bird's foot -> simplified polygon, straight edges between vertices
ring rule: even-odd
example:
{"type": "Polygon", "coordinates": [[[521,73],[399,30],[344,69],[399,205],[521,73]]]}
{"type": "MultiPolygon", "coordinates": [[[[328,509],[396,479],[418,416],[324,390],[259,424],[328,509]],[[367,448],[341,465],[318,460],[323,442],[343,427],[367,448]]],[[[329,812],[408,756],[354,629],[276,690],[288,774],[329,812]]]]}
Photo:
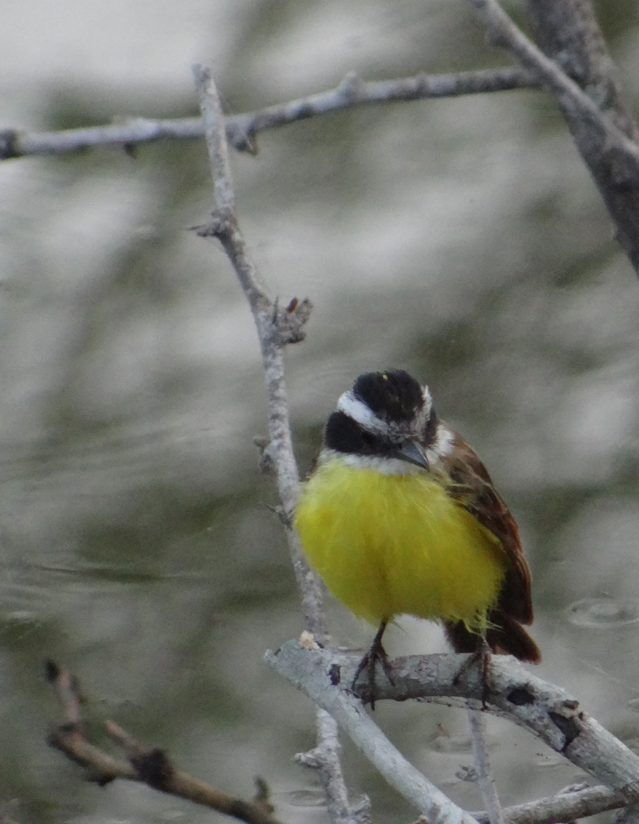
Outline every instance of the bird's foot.
{"type": "Polygon", "coordinates": [[[481,642],[477,648],[468,658],[460,668],[457,674],[453,680],[453,684],[457,685],[464,674],[472,667],[478,665],[482,687],[482,710],[488,709],[488,699],[490,691],[488,684],[488,671],[492,651],[486,641],[482,637],[481,642]]]}
{"type": "Polygon", "coordinates": [[[381,640],[385,624],[376,635],[370,648],[360,661],[353,680],[352,688],[354,688],[359,677],[362,672],[367,671],[371,710],[375,710],[375,669],[378,661],[381,663],[384,673],[392,685],[395,683],[390,662],[381,640]]]}

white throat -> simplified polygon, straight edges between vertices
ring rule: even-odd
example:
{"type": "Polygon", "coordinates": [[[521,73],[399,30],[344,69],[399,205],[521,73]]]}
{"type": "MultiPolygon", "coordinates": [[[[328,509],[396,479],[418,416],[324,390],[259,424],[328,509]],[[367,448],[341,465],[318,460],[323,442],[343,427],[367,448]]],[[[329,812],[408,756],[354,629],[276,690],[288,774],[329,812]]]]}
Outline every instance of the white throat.
{"type": "Polygon", "coordinates": [[[321,452],[319,458],[320,464],[335,461],[357,470],[364,470],[385,475],[407,475],[418,474],[424,471],[421,467],[399,459],[377,456],[367,456],[340,452],[325,448],[321,452]]]}

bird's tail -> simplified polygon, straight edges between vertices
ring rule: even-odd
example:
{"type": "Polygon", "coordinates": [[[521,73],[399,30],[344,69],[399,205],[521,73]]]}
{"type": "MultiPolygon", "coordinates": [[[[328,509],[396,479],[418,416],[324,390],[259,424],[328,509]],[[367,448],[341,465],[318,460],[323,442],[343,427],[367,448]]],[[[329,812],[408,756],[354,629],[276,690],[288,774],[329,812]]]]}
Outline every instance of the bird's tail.
{"type": "MultiPolygon", "coordinates": [[[[501,654],[510,654],[520,660],[537,664],[541,659],[541,654],[539,648],[520,623],[510,616],[498,609],[493,609],[488,614],[488,627],[485,637],[487,643],[493,652],[501,654]]],[[[481,643],[481,635],[475,632],[470,631],[462,621],[445,623],[444,628],[449,641],[456,652],[463,653],[477,652],[481,643]]]]}

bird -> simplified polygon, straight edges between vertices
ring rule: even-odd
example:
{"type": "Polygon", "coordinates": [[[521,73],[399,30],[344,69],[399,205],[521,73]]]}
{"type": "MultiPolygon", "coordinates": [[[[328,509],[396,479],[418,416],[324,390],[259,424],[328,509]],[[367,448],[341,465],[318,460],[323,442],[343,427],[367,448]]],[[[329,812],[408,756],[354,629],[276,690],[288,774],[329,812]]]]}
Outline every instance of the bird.
{"type": "Polygon", "coordinates": [[[376,662],[380,661],[392,682],[392,675],[382,640],[386,626],[403,613],[441,623],[454,652],[510,654],[523,662],[538,663],[541,659],[540,649],[523,627],[532,624],[531,575],[515,520],[476,453],[459,434],[436,416],[430,390],[402,369],[363,373],[339,399],[325,426],[323,446],[303,486],[293,519],[306,558],[336,598],[358,616],[379,627],[373,643],[361,662],[354,680],[367,668],[373,708],[376,662]]]}

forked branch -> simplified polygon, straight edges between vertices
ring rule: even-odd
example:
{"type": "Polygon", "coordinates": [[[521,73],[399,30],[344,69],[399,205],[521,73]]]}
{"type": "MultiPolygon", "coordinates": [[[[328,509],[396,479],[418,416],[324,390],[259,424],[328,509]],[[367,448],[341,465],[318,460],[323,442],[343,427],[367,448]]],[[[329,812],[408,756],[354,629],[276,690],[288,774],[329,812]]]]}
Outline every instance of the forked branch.
{"type": "MultiPolygon", "coordinates": [[[[526,728],[555,751],[606,785],[607,789],[599,787],[592,798],[579,797],[579,815],[593,814],[613,806],[622,807],[639,802],[639,757],[586,713],[577,700],[561,689],[540,679],[509,657],[492,655],[486,685],[478,667],[462,668],[467,656],[448,654],[400,658],[393,662],[393,685],[381,673],[376,682],[376,700],[443,699],[449,705],[465,706],[469,700],[479,707],[486,701],[491,710],[526,728]],[[592,809],[584,813],[585,801],[592,802],[592,809]]],[[[276,671],[291,681],[318,704],[330,711],[355,742],[374,762],[389,782],[420,808],[431,823],[437,812],[420,806],[429,801],[423,797],[426,785],[413,781],[408,786],[398,763],[402,756],[386,753],[390,745],[377,727],[368,725],[357,697],[370,702],[369,687],[365,679],[358,683],[355,696],[342,685],[351,683],[359,661],[358,654],[316,648],[291,641],[278,650],[267,654],[267,660],[276,671]]],[[[504,816],[509,820],[509,810],[504,810],[504,816]]],[[[559,816],[555,821],[571,820],[559,816]]]]}
{"type": "Polygon", "coordinates": [[[608,117],[595,102],[562,69],[556,62],[547,56],[521,31],[504,11],[496,0],[468,0],[484,25],[490,38],[494,43],[506,48],[524,69],[532,73],[556,100],[582,157],[591,172],[616,228],[617,237],[635,269],[639,274],[639,146],[615,124],[624,122],[631,135],[634,131],[627,118],[608,117]]]}
{"type": "Polygon", "coordinates": [[[64,668],[52,661],[47,661],[47,678],[54,688],[63,708],[64,720],[50,733],[48,743],[87,770],[89,780],[103,787],[117,779],[121,779],[143,783],[156,790],[191,801],[251,824],[281,824],[273,815],[265,783],[260,781],[255,799],[246,801],[208,785],[176,767],[163,750],[146,747],[111,720],[105,724],[108,735],[125,753],[125,759],[115,757],[88,741],[80,710],[82,699],[76,679],[64,668]]]}

